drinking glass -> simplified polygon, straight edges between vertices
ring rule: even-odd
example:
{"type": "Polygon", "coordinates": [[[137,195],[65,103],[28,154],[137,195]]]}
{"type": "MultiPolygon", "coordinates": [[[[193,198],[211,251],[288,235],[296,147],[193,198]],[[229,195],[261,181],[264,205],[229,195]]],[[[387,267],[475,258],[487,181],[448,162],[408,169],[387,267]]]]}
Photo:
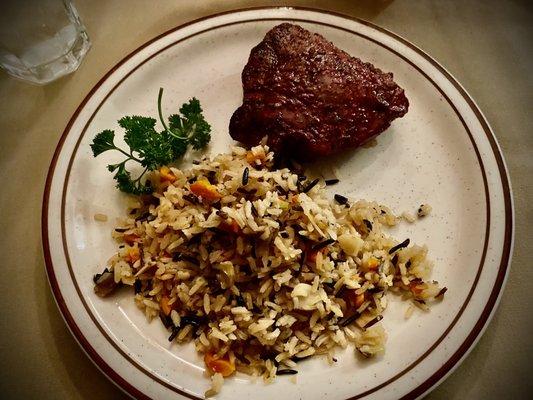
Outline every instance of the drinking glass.
{"type": "Polygon", "coordinates": [[[0,66],[9,74],[20,79],[37,84],[46,84],[74,71],[78,68],[91,45],[85,28],[71,0],[0,0],[0,66]]]}

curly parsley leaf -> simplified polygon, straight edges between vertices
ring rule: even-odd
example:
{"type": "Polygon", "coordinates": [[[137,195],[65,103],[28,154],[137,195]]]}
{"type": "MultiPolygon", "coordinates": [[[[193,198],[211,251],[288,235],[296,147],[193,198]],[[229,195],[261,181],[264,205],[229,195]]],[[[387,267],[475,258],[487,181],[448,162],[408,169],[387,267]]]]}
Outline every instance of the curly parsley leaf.
{"type": "Polygon", "coordinates": [[[180,108],[181,115],[173,114],[168,119],[168,127],[163,118],[161,104],[163,89],[161,88],[158,95],[158,109],[160,121],[164,128],[160,133],[156,129],[156,122],[154,118],[138,116],[128,116],[121,118],[118,122],[120,127],[124,129],[124,140],[129,148],[129,152],[114,145],[114,130],[104,130],[96,135],[91,146],[94,157],[110,150],[115,150],[126,156],[125,160],[116,164],[109,164],[107,167],[110,172],[114,172],[114,178],[117,183],[117,188],[124,192],[138,195],[152,192],[149,180],[143,183],[142,179],[146,172],[156,169],[163,165],[169,164],[185,154],[189,145],[196,149],[204,148],[210,140],[210,134],[211,128],[202,114],[202,109],[198,100],[194,98],[180,108]],[[128,161],[136,162],[143,166],[145,170],[134,180],[126,167],[128,161]]]}
{"type": "Polygon", "coordinates": [[[177,138],[169,134],[168,135],[168,140],[170,144],[172,147],[172,151],[173,151],[176,158],[178,158],[182,156],[186,153],[188,146],[188,142],[181,139],[182,138],[177,138]]]}
{"type": "Polygon", "coordinates": [[[168,126],[170,131],[177,133],[181,132],[183,128],[182,119],[183,118],[179,115],[177,114],[173,114],[168,117],[169,124],[168,126]]]}
{"type": "Polygon", "coordinates": [[[152,133],[157,133],[155,129],[156,120],[152,118],[139,116],[128,116],[121,118],[117,123],[125,130],[124,139],[132,151],[136,151],[138,152],[142,151],[145,145],[148,135],[152,133]]]}
{"type": "Polygon", "coordinates": [[[173,136],[182,140],[187,140],[194,149],[201,149],[209,142],[211,137],[210,135],[211,127],[205,119],[202,113],[202,109],[200,103],[196,98],[192,98],[188,103],[184,103],[180,109],[181,116],[177,114],[171,115],[168,120],[169,121],[168,130],[173,136]]]}
{"type": "Polygon", "coordinates": [[[93,156],[95,157],[101,154],[106,151],[116,149],[114,142],[114,131],[110,130],[104,130],[96,135],[91,146],[93,152],[93,156]]]}
{"type": "Polygon", "coordinates": [[[184,127],[189,131],[189,141],[194,149],[201,149],[210,141],[211,137],[210,135],[211,127],[202,114],[202,109],[199,102],[195,97],[185,104],[180,108],[180,113],[185,117],[185,121],[183,123],[184,127]]]}
{"type": "Polygon", "coordinates": [[[120,190],[124,192],[131,193],[137,195],[148,194],[152,192],[151,186],[146,183],[141,182],[142,175],[144,175],[144,171],[137,179],[133,180],[130,173],[125,169],[125,163],[120,163],[114,178],[117,182],[116,187],[120,190]]]}

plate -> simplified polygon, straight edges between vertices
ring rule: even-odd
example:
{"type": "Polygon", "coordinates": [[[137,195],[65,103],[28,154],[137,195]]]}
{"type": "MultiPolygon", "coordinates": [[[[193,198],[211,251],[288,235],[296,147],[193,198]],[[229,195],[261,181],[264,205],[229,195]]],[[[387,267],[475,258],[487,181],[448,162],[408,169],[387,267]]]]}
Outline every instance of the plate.
{"type": "Polygon", "coordinates": [[[125,197],[116,190],[111,176],[105,167],[113,155],[93,159],[89,145],[94,135],[104,128],[117,127],[116,120],[126,114],[156,115],[156,98],[159,87],[165,88],[165,115],[193,96],[199,97],[214,133],[209,153],[227,152],[232,142],[227,132],[229,118],[242,99],[241,72],[252,47],[275,25],[287,20],[319,33],[349,53],[394,73],[395,81],[405,89],[411,110],[378,138],[377,145],[316,165],[324,169],[335,163],[341,181],[334,190],[351,197],[377,200],[398,211],[414,211],[424,202],[434,207],[431,215],[415,224],[402,224],[392,232],[396,238],[410,237],[414,242],[427,244],[435,264],[433,278],[449,288],[444,301],[433,306],[430,313],[416,312],[407,321],[404,316],[405,304],[392,300],[383,322],[389,336],[385,354],[377,360],[361,361],[349,349],[338,353],[338,362],[331,367],[319,358],[301,364],[296,384],[281,376],[272,385],[240,375],[227,379],[219,399],[251,398],[360,399],[420,398],[439,383],[459,364],[482,334],[497,305],[507,275],[513,240],[513,206],[507,170],[496,139],[479,109],[459,83],[431,57],[402,38],[368,22],[321,11],[290,8],[260,8],[223,13],[182,25],[157,37],[125,57],[89,93],[67,125],[51,163],[43,201],[42,230],[47,273],[55,299],[72,334],[97,367],[128,394],[138,398],[201,398],[209,385],[202,361],[191,345],[180,346],[167,341],[167,333],[158,322],[148,323],[127,292],[111,299],[100,299],[93,294],[92,275],[100,271],[115,248],[110,236],[115,220],[125,209],[125,197]],[[93,220],[96,213],[109,215],[108,223],[93,220]]]}

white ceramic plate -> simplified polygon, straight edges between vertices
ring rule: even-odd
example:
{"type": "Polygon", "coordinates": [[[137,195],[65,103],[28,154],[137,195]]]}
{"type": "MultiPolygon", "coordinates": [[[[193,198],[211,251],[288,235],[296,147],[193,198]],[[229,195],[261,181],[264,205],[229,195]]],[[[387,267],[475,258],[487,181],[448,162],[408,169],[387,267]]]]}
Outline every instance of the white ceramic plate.
{"type": "Polygon", "coordinates": [[[404,319],[405,305],[393,300],[383,322],[389,334],[385,356],[373,361],[360,361],[351,350],[339,353],[338,362],[330,368],[321,358],[300,364],[297,384],[282,376],[269,386],[240,375],[227,380],[219,399],[321,398],[338,399],[376,399],[417,398],[430,390],[457,366],[479,338],[494,311],[504,284],[512,249],[513,227],[512,199],[505,164],[493,134],[474,102],[452,76],[426,54],[397,35],[363,21],[312,10],[285,8],[261,8],[224,13],[187,24],[161,35],[127,56],[94,87],[71,119],[59,143],[49,171],[43,205],[43,240],[48,276],[55,297],[69,328],[94,363],[124,391],[139,398],[202,397],[209,384],[203,373],[204,364],[191,345],[181,346],[167,342],[168,334],[158,321],[149,324],[133,304],[130,292],[106,300],[94,296],[91,276],[100,271],[115,248],[110,236],[115,218],[122,214],[125,204],[105,166],[113,155],[93,159],[89,146],[94,135],[104,128],[117,127],[116,120],[126,114],[156,115],[157,88],[165,87],[165,115],[193,96],[199,97],[214,131],[210,153],[226,152],[231,141],[227,131],[229,118],[242,99],[240,75],[250,51],[271,27],[284,21],[293,21],[314,32],[318,32],[349,53],[394,73],[396,82],[404,88],[411,104],[408,114],[378,138],[378,145],[329,161],[339,166],[341,183],[334,190],[353,197],[378,200],[398,211],[415,211],[420,203],[431,203],[434,213],[414,225],[403,224],[393,233],[399,238],[409,237],[417,243],[426,243],[435,262],[434,278],[449,288],[444,302],[435,305],[429,313],[416,312],[409,320],[404,319]],[[110,215],[108,223],[98,223],[92,218],[96,212],[110,215]]]}

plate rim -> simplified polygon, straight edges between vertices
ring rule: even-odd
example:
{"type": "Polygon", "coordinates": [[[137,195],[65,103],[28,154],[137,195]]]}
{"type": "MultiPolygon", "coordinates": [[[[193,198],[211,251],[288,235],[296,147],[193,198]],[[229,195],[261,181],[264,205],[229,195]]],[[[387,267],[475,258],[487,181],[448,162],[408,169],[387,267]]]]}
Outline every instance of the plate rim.
{"type": "MultiPolygon", "coordinates": [[[[473,348],[484,332],[498,306],[510,268],[514,242],[514,206],[510,180],[505,160],[493,131],[476,103],[460,83],[437,61],[417,46],[400,36],[371,22],[352,16],[319,8],[299,7],[267,6],[263,7],[249,7],[229,10],[198,18],[172,28],[154,37],[132,51],[115,64],[88,92],[69,120],[58,142],[48,170],[42,204],[41,228],[42,242],[47,276],[55,301],[68,328],[82,349],[96,366],[117,386],[131,396],[146,399],[151,398],[131,384],[106,363],[85,337],[73,318],[60,291],[53,265],[48,234],[48,218],[50,191],[57,163],[65,141],[71,130],[73,124],[92,96],[111,75],[131,58],[144,49],[160,39],[186,27],[207,20],[230,14],[251,11],[291,10],[312,12],[338,17],[356,22],[377,30],[407,46],[428,61],[453,85],[474,113],[487,138],[497,165],[501,182],[506,224],[504,229],[503,246],[498,272],[488,299],[473,328],[464,341],[440,368],[416,387],[401,398],[404,399],[417,398],[433,389],[458,367],[473,348]]],[[[177,393],[190,398],[198,398],[180,389],[177,393]]]]}

